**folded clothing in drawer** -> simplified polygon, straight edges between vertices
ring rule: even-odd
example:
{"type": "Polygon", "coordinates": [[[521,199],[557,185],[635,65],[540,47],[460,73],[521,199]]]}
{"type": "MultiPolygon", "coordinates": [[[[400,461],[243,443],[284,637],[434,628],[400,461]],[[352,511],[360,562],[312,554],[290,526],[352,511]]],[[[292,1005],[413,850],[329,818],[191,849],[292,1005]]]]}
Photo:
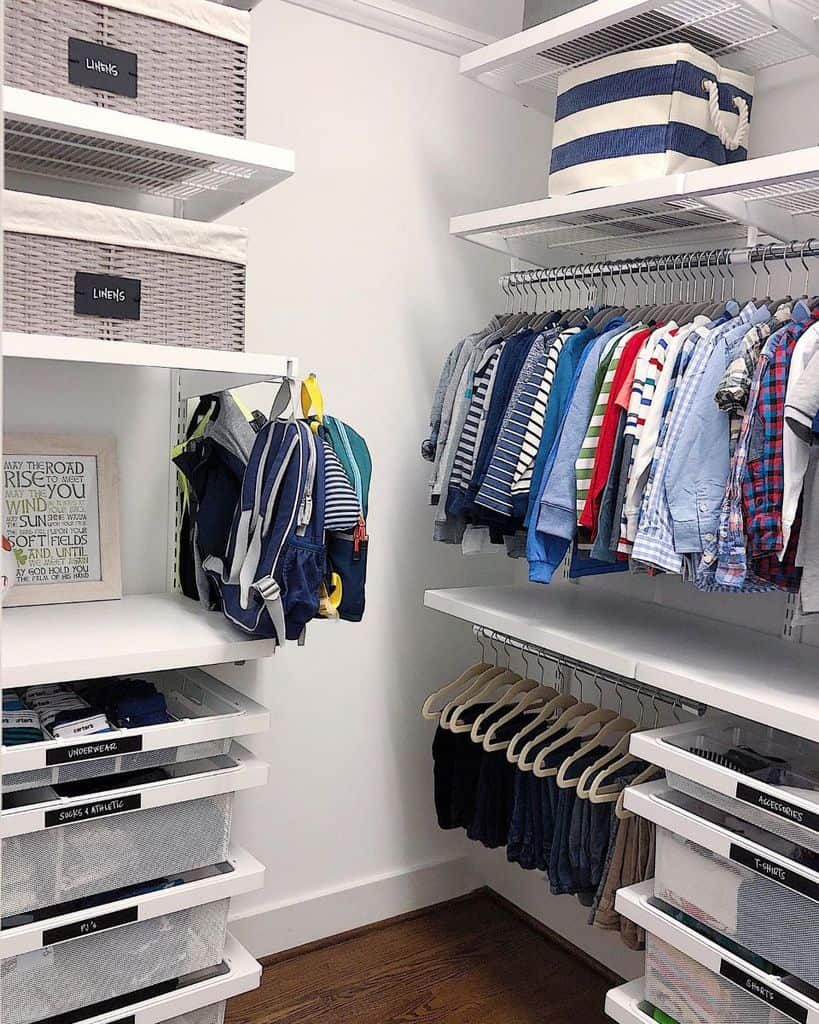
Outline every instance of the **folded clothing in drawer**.
{"type": "Polygon", "coordinates": [[[4,916],[21,914],[124,887],[220,863],[226,859],[229,843],[233,792],[265,783],[268,768],[235,743],[229,755],[118,776],[113,789],[110,780],[96,780],[6,794],[0,822],[3,831],[0,900],[4,916]]]}
{"type": "Polygon", "coordinates": [[[0,1021],[4,1024],[28,1024],[143,989],[220,963],[224,952],[229,900],[225,899],[154,918],[46,946],[41,949],[3,960],[0,966],[0,1021]]]}
{"type": "MultiPolygon", "coordinates": [[[[725,816],[715,829],[704,829],[702,843],[663,827],[657,829],[655,896],[748,950],[812,986],[819,987],[819,962],[815,945],[804,938],[819,933],[819,877],[815,870],[816,854],[799,848],[784,849],[782,841],[744,822],[725,816]],[[715,850],[707,846],[709,832],[714,838],[715,850]]],[[[719,811],[670,791],[667,800],[710,822],[719,817],[719,811]]]]}
{"type": "Polygon", "coordinates": [[[647,1001],[678,1024],[773,1024],[793,1024],[792,1019],[695,961],[649,933],[646,944],[646,962],[645,995],[647,1001]]]}

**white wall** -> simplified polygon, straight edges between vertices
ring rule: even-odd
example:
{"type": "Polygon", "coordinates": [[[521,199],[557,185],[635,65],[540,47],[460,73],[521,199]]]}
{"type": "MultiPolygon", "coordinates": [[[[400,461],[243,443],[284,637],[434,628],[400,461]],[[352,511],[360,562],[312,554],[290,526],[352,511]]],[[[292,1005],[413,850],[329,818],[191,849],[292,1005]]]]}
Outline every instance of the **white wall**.
{"type": "Polygon", "coordinates": [[[273,711],[273,731],[251,745],[272,764],[271,784],[239,800],[235,836],[268,866],[266,889],[237,905],[237,913],[252,916],[235,928],[257,953],[267,953],[441,898],[476,884],[461,861],[440,870],[416,870],[465,855],[466,844],[437,830],[432,803],[431,728],[418,714],[424,696],[461,666],[468,632],[421,608],[424,588],[512,578],[505,559],[478,565],[431,541],[431,511],[423,505],[428,467],[419,457],[432,391],[445,353],[461,334],[482,324],[500,300],[495,278],[506,268],[502,259],[448,238],[448,217],[456,212],[529,197],[543,187],[543,120],[459,76],[455,59],[291,5],[261,4],[253,16],[249,135],[297,150],[295,178],[239,211],[232,220],[250,228],[249,347],[297,353],[304,371],[318,370],[330,410],[353,423],[369,440],[375,464],[370,523],[372,540],[367,617],[362,625],[314,623],[305,649],[291,649],[260,668],[225,672],[267,702],[273,711]]]}

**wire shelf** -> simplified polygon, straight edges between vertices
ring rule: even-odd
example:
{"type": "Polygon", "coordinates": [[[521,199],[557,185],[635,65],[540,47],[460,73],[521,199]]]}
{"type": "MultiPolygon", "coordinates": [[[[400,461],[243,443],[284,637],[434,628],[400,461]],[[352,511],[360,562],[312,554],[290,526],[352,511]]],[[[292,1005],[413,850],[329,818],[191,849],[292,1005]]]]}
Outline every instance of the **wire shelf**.
{"type": "Polygon", "coordinates": [[[525,103],[551,114],[559,75],[606,56],[679,42],[687,43],[728,66],[751,74],[819,51],[819,33],[814,26],[819,17],[819,0],[789,0],[787,13],[779,11],[785,0],[678,0],[655,7],[643,0],[595,0],[579,9],[464,56],[461,62],[461,72],[496,90],[516,95],[525,103]]]}
{"type": "Polygon", "coordinates": [[[5,132],[5,167],[8,187],[145,209],[145,196],[154,212],[181,213],[192,219],[213,220],[292,175],[295,160],[291,151],[157,121],[9,87],[4,92],[5,132]]]}
{"type": "Polygon", "coordinates": [[[732,165],[518,205],[451,219],[451,234],[545,267],[575,257],[624,256],[654,250],[732,246],[747,241],[748,228],[755,228],[764,237],[782,241],[819,235],[819,148],[815,147],[776,157],[767,157],[732,165]]]}

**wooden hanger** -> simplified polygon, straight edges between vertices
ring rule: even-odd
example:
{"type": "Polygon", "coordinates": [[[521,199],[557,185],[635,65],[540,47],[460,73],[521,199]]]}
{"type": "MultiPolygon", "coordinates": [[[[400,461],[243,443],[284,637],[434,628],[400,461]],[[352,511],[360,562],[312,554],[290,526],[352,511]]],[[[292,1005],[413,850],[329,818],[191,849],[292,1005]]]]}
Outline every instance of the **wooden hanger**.
{"type": "Polygon", "coordinates": [[[420,712],[424,718],[430,720],[439,720],[444,706],[436,711],[432,705],[439,699],[449,695],[461,693],[475,677],[489,670],[492,666],[485,662],[479,662],[465,670],[458,678],[435,691],[426,698],[420,712]]]}

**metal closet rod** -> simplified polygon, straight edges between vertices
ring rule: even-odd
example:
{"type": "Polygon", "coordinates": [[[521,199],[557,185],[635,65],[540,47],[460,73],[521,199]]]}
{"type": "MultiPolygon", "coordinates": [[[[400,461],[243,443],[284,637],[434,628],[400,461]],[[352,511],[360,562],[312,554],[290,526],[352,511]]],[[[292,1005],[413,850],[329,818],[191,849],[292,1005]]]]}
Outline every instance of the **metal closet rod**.
{"type": "Polygon", "coordinates": [[[499,642],[504,648],[517,650],[541,660],[549,661],[560,667],[564,667],[591,675],[599,682],[605,682],[618,689],[633,693],[639,697],[643,696],[689,712],[698,715],[703,715],[708,709],[707,705],[685,699],[680,696],[595,666],[563,654],[537,646],[487,627],[472,625],[475,638],[499,642]]]}
{"type": "Polygon", "coordinates": [[[803,242],[798,241],[762,244],[747,248],[720,249],[674,254],[661,254],[638,258],[601,261],[547,268],[536,268],[508,273],[500,278],[501,285],[552,283],[558,281],[590,279],[594,281],[604,277],[620,277],[656,272],[697,269],[712,269],[773,261],[802,260],[808,257],[819,258],[819,240],[812,238],[803,242]]]}

